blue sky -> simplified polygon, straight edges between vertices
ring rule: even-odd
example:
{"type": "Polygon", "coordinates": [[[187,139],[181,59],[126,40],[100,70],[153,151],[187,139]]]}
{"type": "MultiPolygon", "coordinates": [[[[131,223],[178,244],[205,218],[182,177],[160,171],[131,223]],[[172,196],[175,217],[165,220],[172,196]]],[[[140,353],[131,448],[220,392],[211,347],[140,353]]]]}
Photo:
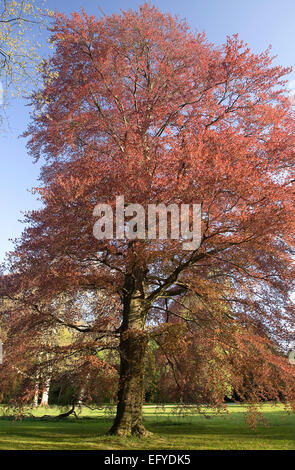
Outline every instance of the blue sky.
{"type": "MultiPolygon", "coordinates": [[[[255,52],[264,51],[271,43],[274,56],[278,55],[277,62],[283,65],[295,65],[295,0],[249,0],[245,1],[237,0],[159,0],[152,2],[160,9],[185,18],[193,30],[205,31],[209,40],[216,43],[222,43],[227,35],[238,33],[241,38],[246,41],[255,52]]],[[[24,227],[19,221],[22,217],[22,212],[38,207],[38,203],[28,190],[36,184],[41,164],[33,164],[32,160],[26,151],[25,140],[17,137],[25,130],[28,123],[28,109],[22,101],[12,102],[8,110],[9,126],[5,134],[0,136],[0,156],[1,160],[0,181],[0,209],[1,213],[0,246],[0,262],[4,257],[5,253],[13,247],[9,239],[19,237],[24,227]]],[[[55,0],[47,0],[47,6],[51,9],[56,9],[67,13],[80,10],[82,4],[87,13],[99,14],[99,7],[107,14],[118,12],[122,9],[136,8],[143,2],[135,0],[66,0],[60,2],[55,0]]],[[[289,79],[294,81],[295,73],[289,79]]]]}

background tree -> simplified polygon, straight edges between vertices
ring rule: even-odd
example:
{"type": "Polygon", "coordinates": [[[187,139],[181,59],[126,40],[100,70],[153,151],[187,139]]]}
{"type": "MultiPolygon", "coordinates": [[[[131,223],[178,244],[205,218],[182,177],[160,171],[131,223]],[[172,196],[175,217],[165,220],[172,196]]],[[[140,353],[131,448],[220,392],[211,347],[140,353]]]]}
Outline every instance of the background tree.
{"type": "Polygon", "coordinates": [[[43,1],[39,2],[34,0],[1,0],[0,5],[0,102],[1,106],[7,102],[7,91],[10,90],[11,94],[15,96],[20,96],[27,93],[38,85],[38,76],[37,71],[40,60],[38,52],[41,47],[42,37],[49,18],[52,14],[49,10],[45,8],[43,1]]]}
{"type": "MultiPolygon", "coordinates": [[[[93,353],[101,348],[119,348],[120,362],[117,414],[111,432],[119,435],[146,434],[142,419],[145,355],[149,339],[172,327],[162,311],[176,301],[185,307],[189,299],[196,299],[185,322],[196,323],[202,318],[201,326],[242,352],[245,333],[258,346],[238,355],[237,367],[254,362],[257,350],[284,384],[281,388],[282,398],[294,405],[294,378],[290,364],[277,355],[268,356],[268,349],[258,345],[253,332],[253,324],[260,324],[264,343],[269,338],[278,347],[288,341],[294,324],[294,310],[289,295],[294,283],[293,245],[294,223],[294,113],[285,93],[285,82],[288,69],[273,65],[268,51],[255,56],[236,36],[228,38],[222,47],[209,44],[204,35],[193,34],[185,24],[145,4],[138,12],[131,11],[99,19],[85,15],[57,16],[53,34],[55,53],[43,69],[44,87],[36,93],[33,101],[37,111],[26,135],[30,137],[29,149],[34,158],[45,157],[38,192],[44,207],[27,215],[28,227],[10,257],[10,276],[1,285],[2,294],[16,299],[14,315],[23,331],[14,341],[16,350],[23,334],[37,336],[40,329],[62,324],[79,332],[86,338],[79,343],[93,353]],[[114,203],[115,195],[124,195],[126,203],[140,203],[146,208],[149,203],[202,203],[202,240],[199,249],[186,251],[178,240],[96,240],[93,235],[93,209],[98,202],[114,203]],[[68,300],[60,315],[54,305],[66,294],[68,300]],[[94,300],[90,308],[85,311],[84,302],[93,295],[94,300]]],[[[247,399],[253,402],[274,394],[268,371],[259,384],[262,390],[247,387],[247,399]]],[[[180,344],[188,351],[191,335],[184,331],[180,344]]],[[[171,309],[174,317],[180,313],[171,309]]]]}

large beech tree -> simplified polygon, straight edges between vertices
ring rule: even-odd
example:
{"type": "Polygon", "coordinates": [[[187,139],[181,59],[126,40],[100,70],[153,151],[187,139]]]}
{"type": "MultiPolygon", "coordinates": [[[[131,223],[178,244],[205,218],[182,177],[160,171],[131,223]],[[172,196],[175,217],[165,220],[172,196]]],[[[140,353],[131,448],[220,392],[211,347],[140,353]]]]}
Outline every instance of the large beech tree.
{"type": "Polygon", "coordinates": [[[210,378],[212,361],[226,361],[230,349],[234,373],[250,365],[257,364],[238,385],[240,396],[254,402],[270,397],[294,403],[294,372],[281,352],[294,328],[294,311],[289,295],[294,283],[294,161],[295,129],[294,112],[286,94],[286,76],[290,70],[273,64],[269,51],[256,55],[237,37],[228,37],[223,46],[210,45],[204,35],[192,33],[186,24],[145,4],[137,12],[131,11],[99,19],[74,13],[71,18],[57,14],[53,35],[55,53],[43,70],[44,87],[33,96],[34,112],[28,132],[30,152],[35,159],[45,158],[37,192],[43,203],[42,209],[27,214],[28,227],[10,257],[10,275],[2,280],[2,293],[15,301],[10,316],[21,331],[22,342],[10,334],[14,352],[23,348],[26,334],[28,344],[37,344],[39,331],[61,323],[81,333],[80,350],[118,348],[120,355],[120,372],[117,413],[111,432],[118,435],[145,434],[142,417],[145,354],[149,338],[154,337],[166,355],[183,346],[183,367],[192,370],[189,355],[194,353],[194,330],[200,339],[209,338],[202,350],[202,368],[210,378]],[[177,240],[97,240],[93,235],[93,209],[98,202],[113,204],[118,195],[124,195],[126,203],[140,203],[145,209],[149,203],[202,203],[202,240],[199,249],[187,252],[177,240]],[[61,310],[56,306],[63,298],[68,299],[61,310]],[[91,297],[91,307],[84,306],[91,297]]]}

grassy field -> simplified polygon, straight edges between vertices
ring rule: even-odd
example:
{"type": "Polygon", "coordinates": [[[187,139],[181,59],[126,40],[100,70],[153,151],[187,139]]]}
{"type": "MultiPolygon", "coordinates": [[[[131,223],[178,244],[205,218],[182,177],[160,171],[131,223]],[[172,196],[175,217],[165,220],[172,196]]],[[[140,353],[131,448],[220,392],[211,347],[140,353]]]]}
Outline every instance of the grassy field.
{"type": "Polygon", "coordinates": [[[62,421],[43,421],[37,418],[44,414],[55,416],[61,411],[56,406],[34,412],[34,417],[20,421],[13,421],[7,418],[4,408],[0,409],[0,450],[100,450],[156,449],[214,450],[218,449],[245,450],[263,449],[276,450],[295,450],[295,414],[287,415],[281,406],[263,405],[263,414],[267,421],[267,424],[259,424],[254,430],[245,423],[245,407],[240,405],[229,405],[229,414],[216,416],[211,411],[209,419],[197,413],[178,416],[174,407],[166,405],[164,409],[146,405],[144,409],[144,419],[146,427],[153,432],[153,436],[146,439],[139,439],[133,438],[123,439],[104,435],[110,427],[112,420],[108,410],[91,410],[84,408],[78,418],[70,417],[62,421]]]}

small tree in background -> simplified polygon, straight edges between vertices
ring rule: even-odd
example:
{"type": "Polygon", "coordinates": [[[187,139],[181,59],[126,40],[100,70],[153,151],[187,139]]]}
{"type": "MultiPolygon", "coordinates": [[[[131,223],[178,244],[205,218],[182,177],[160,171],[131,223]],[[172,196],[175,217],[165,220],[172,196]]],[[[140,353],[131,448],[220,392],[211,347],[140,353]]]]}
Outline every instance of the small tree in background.
{"type": "MultiPolygon", "coordinates": [[[[49,10],[45,8],[44,2],[40,2],[33,0],[2,0],[0,3],[0,105],[7,103],[7,90],[14,96],[23,96],[38,85],[38,66],[40,59],[38,53],[41,47],[42,37],[41,39],[42,32],[48,23],[48,19],[52,14],[49,10]]],[[[4,113],[0,113],[2,118],[4,113]]]]}

